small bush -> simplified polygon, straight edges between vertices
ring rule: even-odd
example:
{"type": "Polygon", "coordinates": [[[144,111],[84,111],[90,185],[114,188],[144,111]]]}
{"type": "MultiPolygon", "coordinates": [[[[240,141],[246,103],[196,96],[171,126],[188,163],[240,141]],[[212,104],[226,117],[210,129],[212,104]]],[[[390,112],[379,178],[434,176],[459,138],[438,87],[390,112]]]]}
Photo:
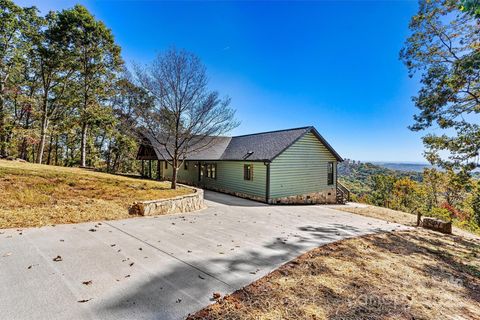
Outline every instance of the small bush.
{"type": "Polygon", "coordinates": [[[431,217],[432,217],[447,221],[451,221],[451,213],[448,209],[444,208],[439,208],[435,207],[430,210],[427,215],[431,217]]]}

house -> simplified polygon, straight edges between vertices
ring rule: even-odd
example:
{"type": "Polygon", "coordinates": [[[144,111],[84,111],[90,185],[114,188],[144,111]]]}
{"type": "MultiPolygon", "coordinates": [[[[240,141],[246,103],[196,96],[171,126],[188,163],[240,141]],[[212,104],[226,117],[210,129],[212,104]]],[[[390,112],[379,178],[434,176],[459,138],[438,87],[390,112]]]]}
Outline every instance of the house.
{"type": "MultiPolygon", "coordinates": [[[[230,137],[210,137],[212,141],[207,148],[187,154],[184,164],[179,168],[177,181],[183,183],[272,204],[311,203],[333,203],[346,201],[349,192],[337,182],[337,163],[343,161],[341,157],[319,133],[313,126],[230,137]]],[[[137,159],[142,161],[142,170],[145,174],[144,160],[148,160],[148,174],[151,178],[154,169],[158,179],[172,179],[172,166],[165,161],[168,157],[163,147],[151,139],[145,138],[139,149],[137,159]],[[152,163],[156,159],[157,167],[152,170],[152,163]]]]}

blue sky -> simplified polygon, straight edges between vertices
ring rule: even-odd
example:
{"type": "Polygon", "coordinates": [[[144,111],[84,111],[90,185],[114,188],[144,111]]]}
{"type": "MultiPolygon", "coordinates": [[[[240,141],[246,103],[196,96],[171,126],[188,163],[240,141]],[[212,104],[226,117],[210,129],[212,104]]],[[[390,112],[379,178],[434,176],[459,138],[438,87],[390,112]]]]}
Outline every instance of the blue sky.
{"type": "Polygon", "coordinates": [[[383,1],[236,2],[87,1],[24,0],[15,2],[24,6],[35,5],[43,12],[70,7],[77,3],[83,4],[98,18],[104,21],[113,32],[126,62],[148,63],[160,52],[172,46],[184,48],[197,54],[207,66],[211,88],[232,98],[232,103],[242,124],[230,134],[241,134],[309,125],[314,125],[343,157],[358,160],[381,161],[424,162],[421,135],[407,130],[415,110],[411,98],[418,90],[418,83],[408,77],[406,69],[398,58],[399,52],[409,32],[408,23],[418,6],[415,1],[383,1]]]}

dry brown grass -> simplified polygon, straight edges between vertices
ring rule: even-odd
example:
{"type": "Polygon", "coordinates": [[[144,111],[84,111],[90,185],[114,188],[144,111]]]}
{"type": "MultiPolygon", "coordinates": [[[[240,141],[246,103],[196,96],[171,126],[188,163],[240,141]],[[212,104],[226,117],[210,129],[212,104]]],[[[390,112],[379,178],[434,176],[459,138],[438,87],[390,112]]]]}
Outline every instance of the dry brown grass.
{"type": "MultiPolygon", "coordinates": [[[[344,205],[335,206],[334,209],[357,214],[386,221],[391,222],[397,223],[409,226],[416,226],[417,216],[413,214],[381,207],[370,205],[366,205],[362,204],[361,206],[349,205],[342,206],[344,205]]],[[[459,228],[453,226],[453,232],[454,234],[469,238],[479,238],[479,233],[475,234],[459,228]]]]}
{"type": "Polygon", "coordinates": [[[32,227],[55,224],[118,219],[129,217],[128,208],[135,201],[161,199],[190,193],[192,189],[182,188],[175,190],[169,189],[169,183],[125,177],[76,168],[67,168],[0,160],[0,228],[27,227],[32,227]]]}
{"type": "Polygon", "coordinates": [[[456,236],[448,236],[425,230],[419,230],[373,235],[345,240],[317,248],[301,256],[261,279],[191,316],[190,319],[401,319],[480,319],[480,241],[456,236]]]}
{"type": "Polygon", "coordinates": [[[369,205],[365,205],[361,204],[363,205],[358,207],[348,205],[344,206],[340,205],[334,207],[335,209],[374,218],[382,220],[401,224],[411,226],[416,226],[416,215],[404,212],[394,210],[386,208],[369,205]]]}

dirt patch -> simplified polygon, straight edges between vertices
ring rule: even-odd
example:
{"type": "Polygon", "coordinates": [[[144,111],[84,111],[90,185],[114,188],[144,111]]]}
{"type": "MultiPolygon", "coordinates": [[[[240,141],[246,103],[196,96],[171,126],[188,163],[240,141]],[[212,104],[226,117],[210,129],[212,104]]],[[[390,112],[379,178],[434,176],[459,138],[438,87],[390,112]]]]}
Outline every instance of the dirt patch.
{"type": "Polygon", "coordinates": [[[342,241],[317,248],[301,256],[261,279],[193,315],[188,319],[434,319],[457,318],[476,319],[480,318],[480,241],[456,236],[438,234],[432,231],[419,229],[411,231],[371,235],[342,241]]]}

